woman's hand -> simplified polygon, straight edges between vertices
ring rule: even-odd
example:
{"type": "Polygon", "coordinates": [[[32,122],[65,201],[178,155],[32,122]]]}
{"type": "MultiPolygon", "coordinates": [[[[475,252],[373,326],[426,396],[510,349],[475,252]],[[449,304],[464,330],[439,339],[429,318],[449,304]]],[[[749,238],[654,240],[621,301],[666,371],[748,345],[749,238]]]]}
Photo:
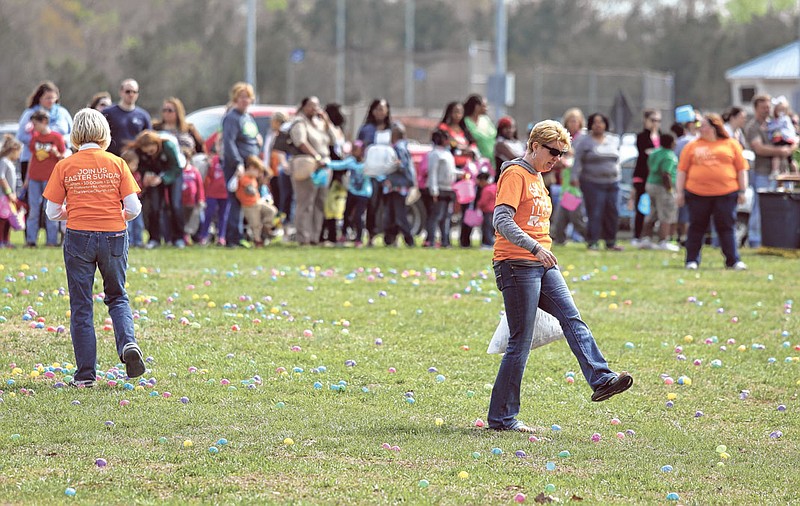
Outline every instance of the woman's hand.
{"type": "Polygon", "coordinates": [[[684,192],[676,192],[675,197],[676,207],[681,207],[685,205],[685,197],[683,193],[684,192]]]}
{"type": "Polygon", "coordinates": [[[536,258],[542,263],[544,267],[548,268],[553,267],[557,264],[557,259],[555,255],[551,251],[541,248],[536,254],[536,258]]]}

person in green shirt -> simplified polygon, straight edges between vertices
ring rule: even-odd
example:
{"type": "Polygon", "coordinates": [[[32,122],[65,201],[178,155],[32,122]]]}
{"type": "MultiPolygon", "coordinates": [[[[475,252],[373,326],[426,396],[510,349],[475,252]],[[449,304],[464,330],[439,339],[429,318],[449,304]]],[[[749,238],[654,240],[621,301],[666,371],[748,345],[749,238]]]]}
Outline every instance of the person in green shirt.
{"type": "Polygon", "coordinates": [[[482,158],[488,158],[494,167],[494,149],[497,135],[497,131],[495,126],[491,119],[487,114],[487,103],[485,99],[479,95],[473,94],[468,97],[464,104],[464,116],[462,120],[462,129],[468,130],[474,139],[482,158]]]}
{"type": "Polygon", "coordinates": [[[666,242],[677,223],[677,207],[675,199],[675,190],[678,160],[673,150],[675,140],[671,134],[660,134],[660,146],[649,155],[647,162],[649,170],[645,188],[646,192],[650,199],[650,212],[645,220],[640,248],[645,249],[656,249],[670,251],[679,251],[679,246],[666,242]],[[656,245],[651,243],[650,238],[656,221],[659,222],[659,241],[656,245]]]}
{"type": "Polygon", "coordinates": [[[581,190],[577,187],[570,184],[572,159],[564,159],[561,171],[562,179],[561,192],[561,196],[558,207],[554,212],[554,216],[551,228],[551,233],[554,244],[563,245],[567,243],[567,228],[570,223],[573,225],[573,231],[582,237],[586,237],[586,219],[581,190]]]}

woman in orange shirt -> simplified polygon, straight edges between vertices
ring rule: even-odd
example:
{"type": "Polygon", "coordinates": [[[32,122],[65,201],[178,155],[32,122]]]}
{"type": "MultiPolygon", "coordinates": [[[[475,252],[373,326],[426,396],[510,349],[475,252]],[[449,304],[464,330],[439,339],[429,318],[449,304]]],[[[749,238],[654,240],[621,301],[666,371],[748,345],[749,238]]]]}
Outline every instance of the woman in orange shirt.
{"type": "Polygon", "coordinates": [[[503,357],[492,392],[488,417],[489,428],[533,433],[534,429],[516,418],[520,410],[520,386],[529,353],[538,308],[558,318],[568,343],[593,391],[592,401],[603,401],[630,388],[634,380],[626,372],[614,373],[600,351],[589,328],[581,319],[570,292],[558,267],[556,258],[550,250],[549,221],[552,210],[552,204],[541,175],[551,170],[561,158],[569,152],[571,140],[568,132],[560,123],[549,120],[536,124],[529,135],[525,156],[504,163],[500,171],[493,222],[496,232],[493,262],[498,289],[502,292],[510,334],[507,351],[503,357]]]}
{"type": "Polygon", "coordinates": [[[737,203],[743,203],[748,182],[747,173],[749,166],[742,153],[741,145],[735,140],[730,138],[719,115],[710,113],[701,118],[700,137],[686,145],[680,156],[676,184],[676,203],[678,207],[687,204],[690,218],[686,244],[686,269],[697,270],[701,260],[700,252],[705,234],[713,217],[726,267],[735,270],[744,270],[748,267],[740,259],[734,233],[737,203]]]}
{"type": "Polygon", "coordinates": [[[71,139],[78,152],[57,163],[43,193],[48,202],[46,210],[48,218],[54,221],[67,221],[63,249],[70,301],[70,330],[77,368],[70,385],[76,387],[93,387],[96,379],[97,345],[93,319],[93,287],[95,272],[98,268],[103,279],[104,300],[112,321],[118,357],[125,364],[127,377],[139,377],[146,371],[142,354],[135,338],[132,313],[125,287],[128,249],[127,221],[134,219],[142,209],[136,194],[140,189],[124,159],[105,151],[111,140],[110,128],[103,114],[87,107],[75,115],[71,139]]]}

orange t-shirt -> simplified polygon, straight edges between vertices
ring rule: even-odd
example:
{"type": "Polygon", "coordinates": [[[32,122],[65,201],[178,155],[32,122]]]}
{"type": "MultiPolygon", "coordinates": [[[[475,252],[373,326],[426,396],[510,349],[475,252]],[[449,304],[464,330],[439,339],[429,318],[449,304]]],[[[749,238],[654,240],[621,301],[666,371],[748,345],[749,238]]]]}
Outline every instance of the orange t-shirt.
{"type": "Polygon", "coordinates": [[[140,189],[125,161],[119,157],[99,148],[89,148],[81,150],[57,163],[43,193],[44,198],[55,203],[63,203],[66,199],[67,228],[74,230],[106,232],[118,232],[126,229],[126,223],[122,215],[122,200],[128,195],[138,193],[140,189]]]}
{"type": "Polygon", "coordinates": [[[250,207],[256,205],[260,197],[258,189],[258,180],[254,176],[244,175],[240,177],[237,189],[235,194],[242,207],[250,207]]]}
{"type": "MultiPolygon", "coordinates": [[[[532,174],[521,165],[511,165],[503,171],[498,182],[495,206],[506,205],[515,208],[514,220],[519,227],[547,250],[551,250],[552,240],[549,234],[552,205],[551,199],[540,174],[532,174]]],[[[512,259],[539,260],[530,252],[512,243],[496,232],[493,261],[498,261],[512,259]]]]}
{"type": "Polygon", "coordinates": [[[749,170],[749,163],[744,159],[740,144],[735,140],[730,138],[713,141],[698,139],[687,144],[681,153],[678,165],[678,170],[686,173],[685,189],[694,194],[702,196],[720,196],[729,194],[740,190],[737,177],[739,172],[749,170]]]}

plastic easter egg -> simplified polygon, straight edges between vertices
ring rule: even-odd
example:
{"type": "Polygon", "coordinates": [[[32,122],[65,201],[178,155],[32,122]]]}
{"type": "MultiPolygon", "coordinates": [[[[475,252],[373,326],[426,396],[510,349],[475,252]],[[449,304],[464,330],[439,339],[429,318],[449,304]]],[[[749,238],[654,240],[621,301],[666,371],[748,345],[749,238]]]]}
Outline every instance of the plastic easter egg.
{"type": "Polygon", "coordinates": [[[183,441],[183,447],[185,448],[189,448],[193,446],[193,442],[192,441],[187,439],[183,441]]]}
{"type": "Polygon", "coordinates": [[[601,435],[598,433],[593,433],[591,436],[590,440],[593,442],[599,442],[601,439],[601,435]]]}
{"type": "Polygon", "coordinates": [[[420,481],[419,479],[418,486],[421,488],[427,488],[429,485],[429,481],[425,479],[421,479],[420,481]]]}
{"type": "Polygon", "coordinates": [[[491,453],[494,455],[501,455],[503,454],[503,450],[502,449],[498,447],[495,447],[491,449],[491,453]]]}
{"type": "Polygon", "coordinates": [[[481,458],[481,453],[476,451],[471,454],[472,458],[477,460],[481,458]]]}
{"type": "Polygon", "coordinates": [[[525,494],[521,493],[517,493],[514,498],[514,501],[517,503],[524,503],[526,499],[526,498],[525,494]]]}
{"type": "Polygon", "coordinates": [[[75,497],[77,493],[76,489],[69,487],[70,488],[66,488],[64,494],[70,497],[75,497]]]}
{"type": "Polygon", "coordinates": [[[558,456],[561,458],[567,458],[571,456],[571,454],[568,450],[564,450],[560,452],[559,452],[558,456]]]}
{"type": "Polygon", "coordinates": [[[474,426],[480,428],[484,427],[485,423],[480,419],[476,419],[474,422],[474,426]]]}
{"type": "Polygon", "coordinates": [[[664,472],[672,472],[673,470],[673,466],[669,465],[665,465],[661,467],[661,471],[664,472]]]}
{"type": "Polygon", "coordinates": [[[285,438],[283,442],[285,444],[283,445],[289,446],[294,445],[294,442],[292,438],[285,438]]]}
{"type": "Polygon", "coordinates": [[[210,446],[208,450],[210,454],[216,454],[220,451],[219,450],[217,447],[213,446],[210,446]]]}
{"type": "Polygon", "coordinates": [[[554,471],[556,468],[556,464],[553,462],[547,462],[545,466],[546,470],[550,471],[554,471]]]}
{"type": "Polygon", "coordinates": [[[436,418],[435,421],[435,425],[437,426],[441,426],[444,424],[444,420],[441,418],[436,418]]]}
{"type": "Polygon", "coordinates": [[[97,458],[95,461],[96,466],[102,468],[107,466],[107,462],[106,459],[101,458],[97,458]]]}
{"type": "Polygon", "coordinates": [[[555,432],[560,431],[561,429],[560,425],[554,424],[551,426],[551,430],[555,432]]]}
{"type": "Polygon", "coordinates": [[[679,495],[676,493],[672,492],[668,494],[667,493],[666,499],[669,501],[678,501],[679,499],[679,495]]]}
{"type": "Polygon", "coordinates": [[[469,478],[469,473],[465,471],[461,471],[457,474],[460,479],[465,480],[469,478]]]}

